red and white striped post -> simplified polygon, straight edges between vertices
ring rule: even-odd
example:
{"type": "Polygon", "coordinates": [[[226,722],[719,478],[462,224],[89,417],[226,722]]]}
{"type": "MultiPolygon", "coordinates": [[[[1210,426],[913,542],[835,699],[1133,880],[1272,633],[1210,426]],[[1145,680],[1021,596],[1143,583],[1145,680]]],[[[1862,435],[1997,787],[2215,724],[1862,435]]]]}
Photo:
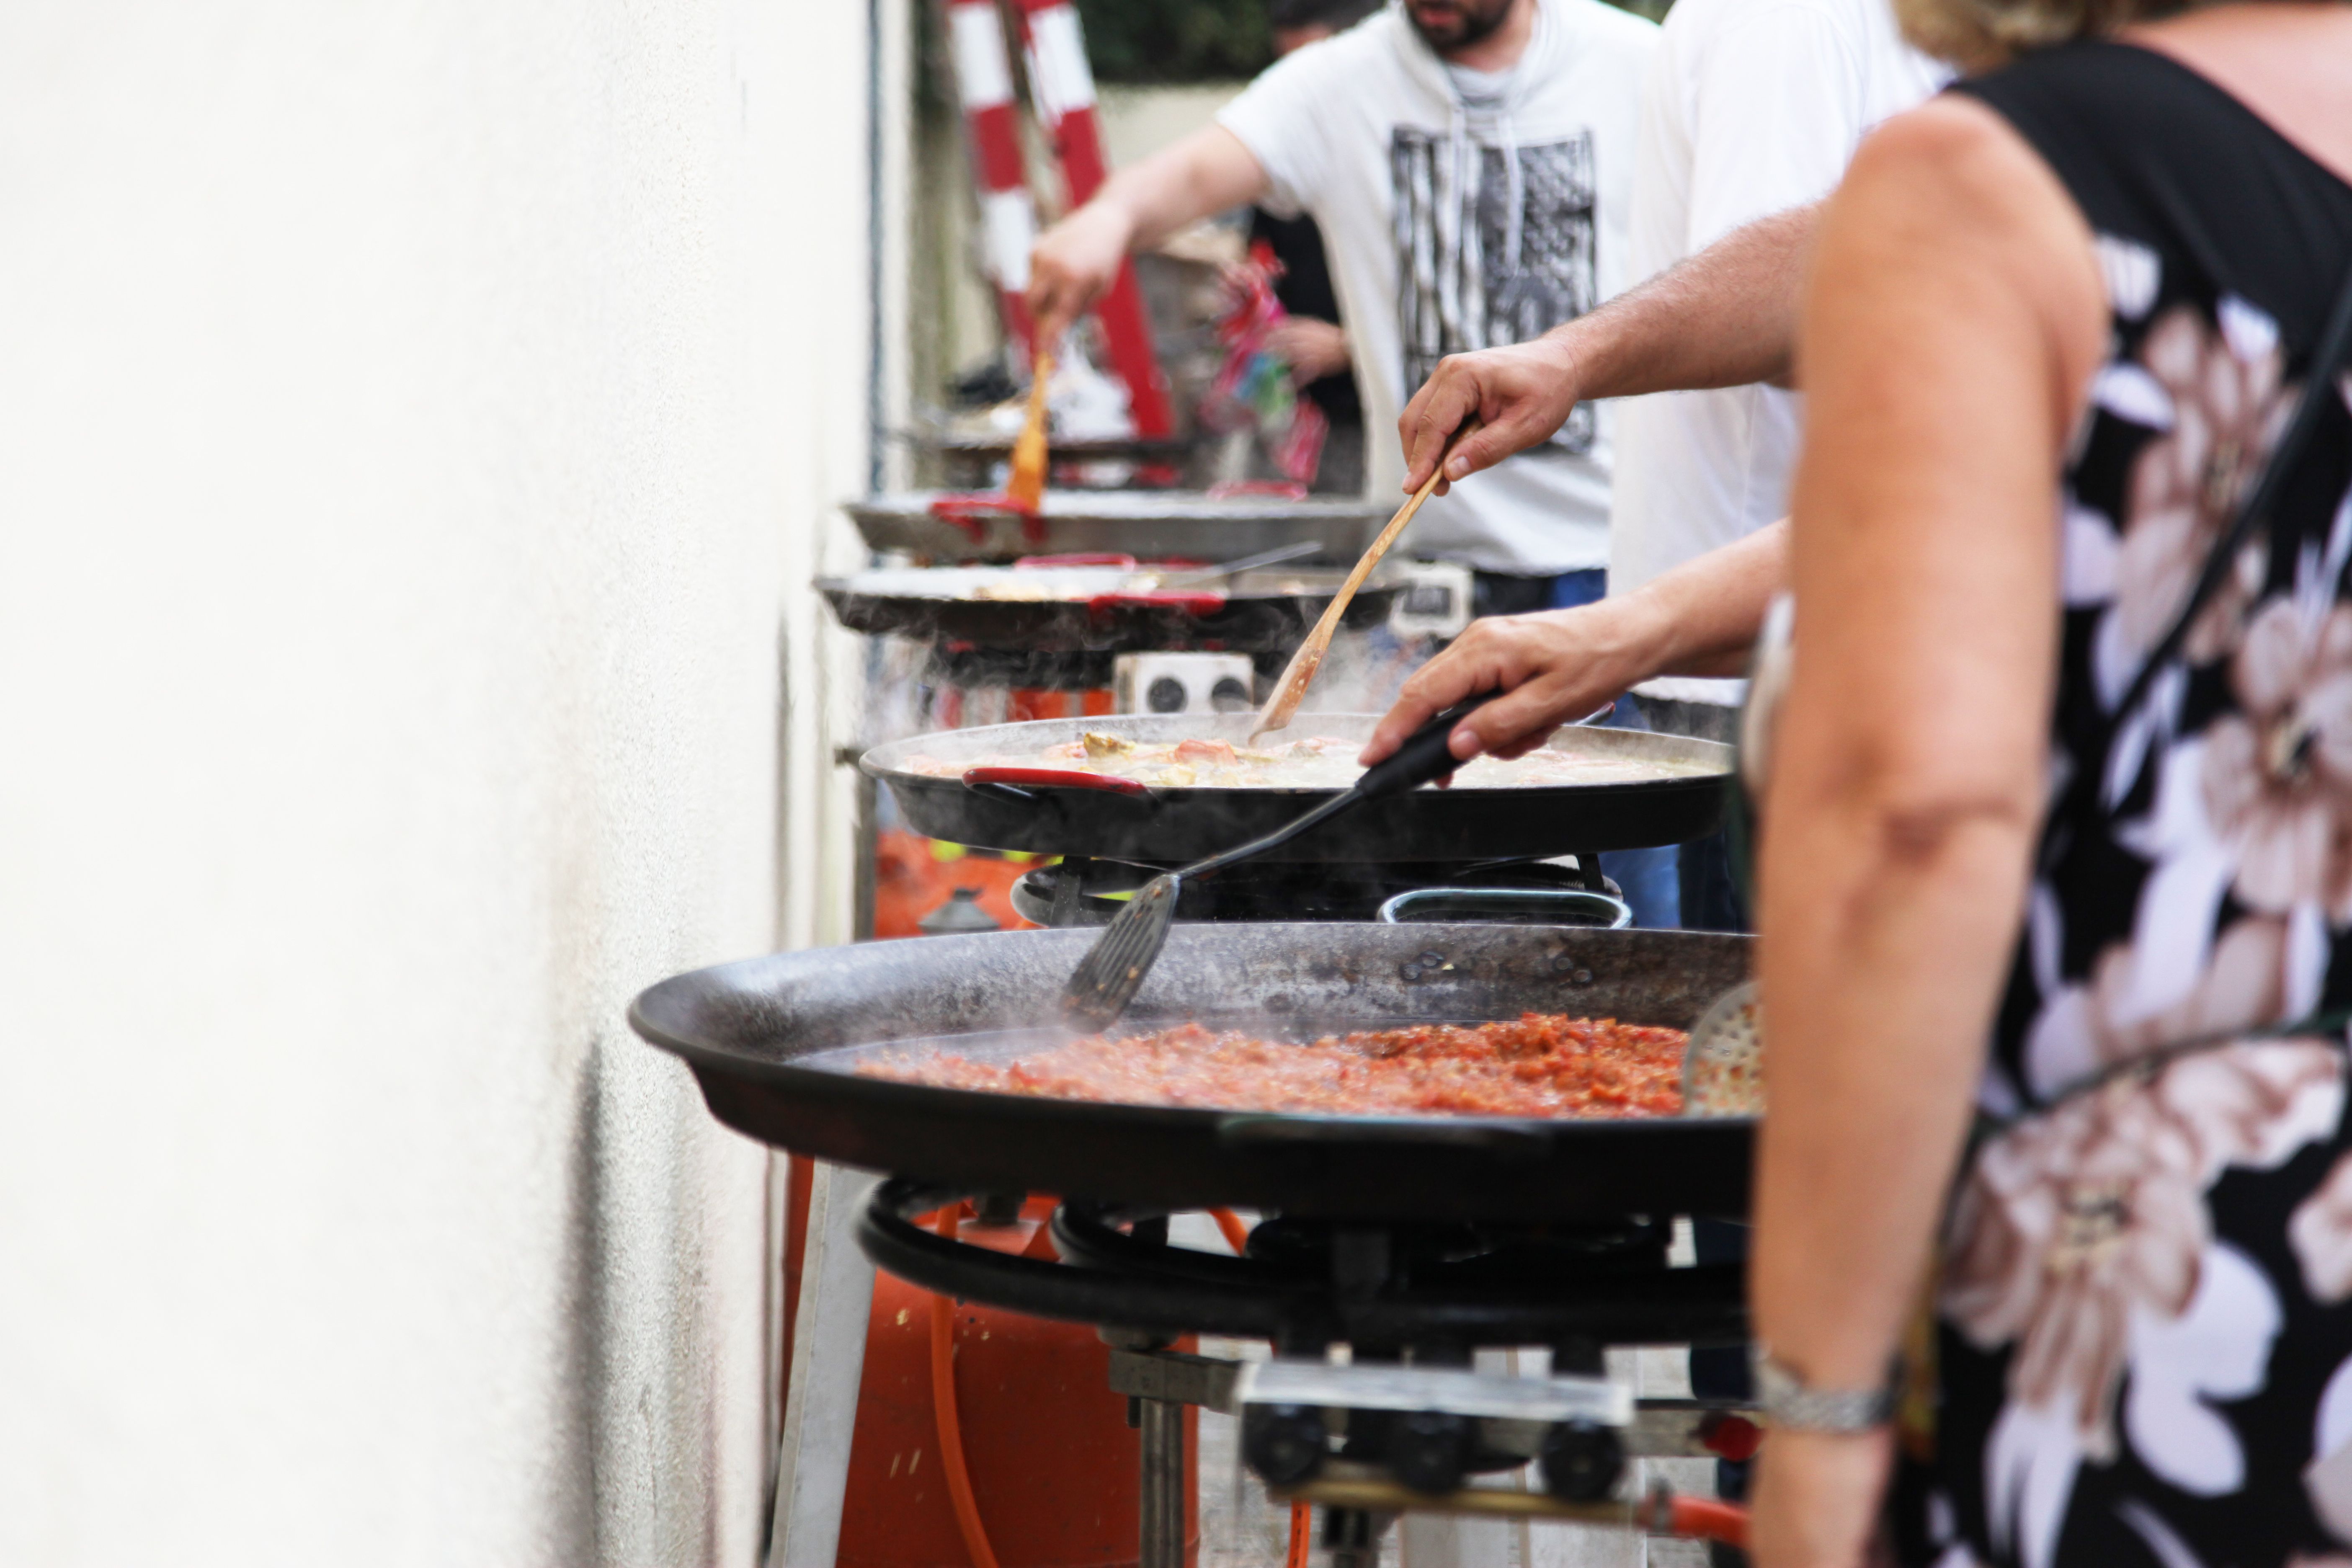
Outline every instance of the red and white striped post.
{"type": "Polygon", "coordinates": [[[1032,326],[1025,305],[1031,253],[1037,229],[1034,204],[1025,178],[1010,60],[996,0],[947,0],[944,11],[973,168],[979,185],[983,266],[997,290],[1004,331],[1026,361],[1032,353],[1032,326]]]}
{"type": "MultiPolygon", "coordinates": [[[[1078,17],[1067,0],[1016,0],[1023,14],[1029,79],[1034,107],[1055,148],[1064,180],[1067,207],[1074,209],[1093,196],[1108,173],[1096,111],[1096,92],[1078,17]]],[[[1132,263],[1123,261],[1116,281],[1095,306],[1113,369],[1128,385],[1137,434],[1163,437],[1172,430],[1166,380],[1160,370],[1132,263]]]]}

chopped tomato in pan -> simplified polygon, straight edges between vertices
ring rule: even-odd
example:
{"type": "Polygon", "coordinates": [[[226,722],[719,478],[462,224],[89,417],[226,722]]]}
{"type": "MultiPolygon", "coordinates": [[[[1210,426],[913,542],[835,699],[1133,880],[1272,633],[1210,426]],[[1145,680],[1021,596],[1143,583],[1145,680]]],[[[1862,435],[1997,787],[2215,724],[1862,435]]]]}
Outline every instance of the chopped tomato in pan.
{"type": "Polygon", "coordinates": [[[1682,1110],[1681,1068],[1687,1036],[1677,1029],[1531,1013],[1517,1020],[1470,1026],[1432,1025],[1328,1037],[1305,1044],[1265,1039],[1237,1031],[1215,1032],[1196,1024],[1123,1037],[1092,1037],[997,1064],[945,1053],[887,1058],[860,1068],[868,1075],[933,1086],[1107,1102],[1259,1110],[1369,1114],[1449,1113],[1529,1117],[1673,1115],[1682,1110]]]}

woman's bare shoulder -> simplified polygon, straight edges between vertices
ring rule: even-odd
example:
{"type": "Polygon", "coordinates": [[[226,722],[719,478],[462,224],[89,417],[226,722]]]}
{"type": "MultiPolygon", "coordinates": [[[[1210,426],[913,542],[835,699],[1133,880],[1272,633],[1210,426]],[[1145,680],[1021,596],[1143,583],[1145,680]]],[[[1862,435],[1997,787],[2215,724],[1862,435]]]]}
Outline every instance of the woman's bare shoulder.
{"type": "Polygon", "coordinates": [[[1907,290],[1949,291],[1968,297],[1978,309],[2023,308],[2058,342],[2069,375],[2088,376],[2105,337],[2106,304],[2089,226],[2055,174],[2000,115],[1972,98],[1948,93],[1887,121],[1865,139],[1824,217],[1818,264],[1853,276],[1857,268],[1902,279],[1907,290]]]}
{"type": "Polygon", "coordinates": [[[1837,196],[1851,206],[1892,207],[1923,222],[1958,226],[2005,216],[2012,226],[2053,223],[2074,209],[2062,186],[2029,144],[1998,113],[1973,98],[1947,92],[1918,107],[1890,118],[1864,139],[1837,196]]]}
{"type": "Polygon", "coordinates": [[[2229,92],[2323,166],[2352,184],[2352,6],[2293,3],[2243,3],[2209,7],[2126,31],[2125,39],[2168,56],[2229,92]]]}
{"type": "Polygon", "coordinates": [[[1890,121],[1866,139],[1824,215],[1814,256],[1799,353],[1800,380],[1812,392],[1818,373],[1862,377],[1869,391],[1845,416],[1867,419],[1882,396],[1973,399],[1993,386],[2011,407],[2021,399],[2042,410],[2053,450],[2076,417],[2106,340],[2107,303],[2090,229],[2066,189],[2038,154],[1997,113],[1966,96],[1948,95],[1890,121]]]}

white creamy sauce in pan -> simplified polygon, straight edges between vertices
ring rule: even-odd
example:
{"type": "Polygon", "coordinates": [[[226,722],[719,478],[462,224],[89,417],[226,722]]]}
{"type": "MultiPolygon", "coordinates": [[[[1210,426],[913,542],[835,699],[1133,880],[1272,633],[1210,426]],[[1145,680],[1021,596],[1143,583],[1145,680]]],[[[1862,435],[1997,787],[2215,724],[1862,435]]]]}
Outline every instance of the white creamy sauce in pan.
{"type": "MultiPolygon", "coordinates": [[[[1029,752],[944,761],[917,752],[898,764],[906,772],[935,777],[959,777],[972,767],[1047,768],[1128,778],[1154,787],[1257,788],[1346,788],[1364,772],[1356,760],[1362,742],[1328,736],[1310,737],[1261,748],[1196,738],[1177,742],[1137,742],[1102,732],[1088,732],[1080,740],[1029,752]]],[[[1481,756],[1454,773],[1454,787],[1495,788],[1611,784],[1712,775],[1720,770],[1696,762],[1592,754],[1578,755],[1545,747],[1509,762],[1481,756]]]]}
{"type": "Polygon", "coordinates": [[[1241,584],[1252,593],[1299,596],[1331,592],[1339,574],[1296,575],[1263,570],[1234,579],[1201,579],[1188,572],[1094,567],[1061,568],[934,568],[866,572],[848,579],[846,586],[854,593],[905,599],[1026,603],[1051,602],[1083,603],[1101,596],[1147,595],[1165,590],[1196,594],[1221,594],[1241,584]]]}

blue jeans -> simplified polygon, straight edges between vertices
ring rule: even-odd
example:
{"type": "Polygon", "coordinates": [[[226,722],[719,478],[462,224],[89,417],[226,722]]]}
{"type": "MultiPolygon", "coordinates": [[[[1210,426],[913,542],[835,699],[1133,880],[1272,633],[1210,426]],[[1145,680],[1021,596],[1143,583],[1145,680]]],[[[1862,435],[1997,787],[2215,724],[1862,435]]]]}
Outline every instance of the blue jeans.
{"type": "MultiPolygon", "coordinates": [[[[1635,926],[1651,929],[1676,929],[1681,923],[1680,888],[1676,846],[1603,852],[1599,858],[1602,872],[1617,882],[1633,913],[1635,926]]],[[[1597,568],[1568,573],[1551,578],[1548,608],[1575,608],[1600,600],[1606,593],[1606,570],[1597,568]]],[[[1640,712],[1639,700],[1630,695],[1620,699],[1613,712],[1601,723],[1607,727],[1647,731],[1650,726],[1640,712]]]]}

